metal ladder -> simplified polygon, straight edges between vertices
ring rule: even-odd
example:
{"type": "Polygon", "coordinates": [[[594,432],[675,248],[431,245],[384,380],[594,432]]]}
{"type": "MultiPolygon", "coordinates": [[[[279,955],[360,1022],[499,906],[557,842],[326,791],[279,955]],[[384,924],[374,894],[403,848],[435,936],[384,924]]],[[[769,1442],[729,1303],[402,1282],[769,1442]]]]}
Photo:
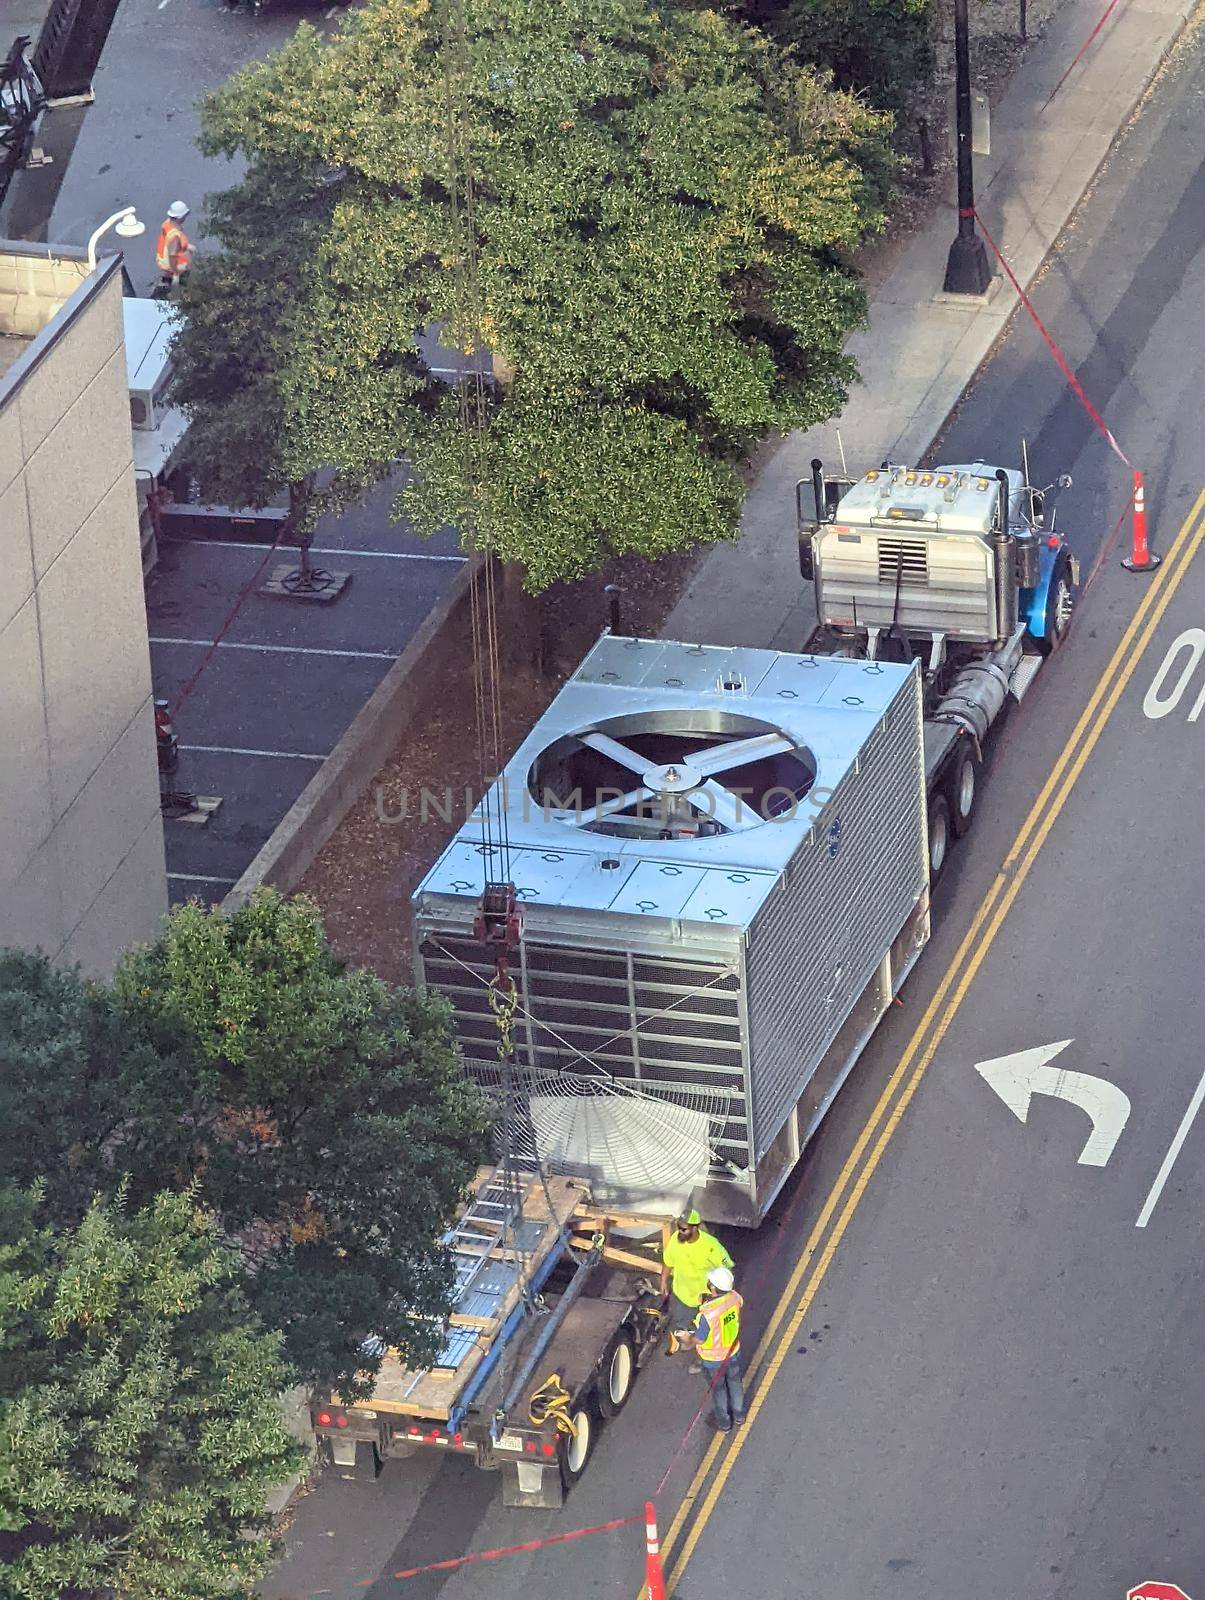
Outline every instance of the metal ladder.
{"type": "MultiPolygon", "coordinates": [[[[471,1290],[474,1281],[490,1260],[490,1253],[508,1231],[514,1236],[523,1220],[524,1204],[535,1180],[529,1177],[524,1183],[516,1172],[505,1176],[497,1173],[474,1194],[464,1215],[444,1237],[443,1242],[454,1258],[453,1306],[471,1290]]],[[[523,1253],[516,1243],[516,1253],[523,1253]]]]}

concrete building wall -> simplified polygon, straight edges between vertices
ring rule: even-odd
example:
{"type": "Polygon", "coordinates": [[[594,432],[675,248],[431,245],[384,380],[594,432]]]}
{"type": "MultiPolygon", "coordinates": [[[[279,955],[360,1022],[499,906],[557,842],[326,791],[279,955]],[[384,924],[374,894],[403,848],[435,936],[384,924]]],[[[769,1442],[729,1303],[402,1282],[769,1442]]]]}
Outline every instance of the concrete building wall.
{"type": "Polygon", "coordinates": [[[0,241],[0,375],[0,693],[0,943],[35,948],[103,976],[125,949],[154,935],[167,900],[124,345],[119,261],[113,257],[91,274],[81,259],[0,241]]]}

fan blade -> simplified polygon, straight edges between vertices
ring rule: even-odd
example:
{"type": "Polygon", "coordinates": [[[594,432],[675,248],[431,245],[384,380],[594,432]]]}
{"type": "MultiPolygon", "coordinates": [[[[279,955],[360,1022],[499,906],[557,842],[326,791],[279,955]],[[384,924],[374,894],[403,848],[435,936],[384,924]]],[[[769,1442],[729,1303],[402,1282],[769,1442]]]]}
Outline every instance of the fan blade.
{"type": "Polygon", "coordinates": [[[695,771],[707,777],[739,767],[755,760],[793,751],[797,748],[793,741],[780,733],[772,732],[717,746],[707,748],[686,758],[688,765],[695,771]]]}
{"type": "Polygon", "coordinates": [[[742,831],[759,826],[763,819],[749,801],[732,793],[713,780],[709,780],[686,796],[692,808],[704,815],[713,818],[730,831],[742,831]],[[700,799],[704,795],[708,797],[709,804],[700,799]]]}
{"type": "Polygon", "coordinates": [[[579,735],[581,742],[597,752],[606,756],[618,764],[640,776],[644,775],[654,763],[607,735],[600,732],[590,732],[579,735]]]}
{"type": "Polygon", "coordinates": [[[642,787],[622,795],[616,795],[595,805],[578,811],[554,812],[553,816],[561,820],[573,820],[580,826],[587,826],[615,813],[622,812],[642,800],[652,798],[651,792],[646,788],[642,787]]]}

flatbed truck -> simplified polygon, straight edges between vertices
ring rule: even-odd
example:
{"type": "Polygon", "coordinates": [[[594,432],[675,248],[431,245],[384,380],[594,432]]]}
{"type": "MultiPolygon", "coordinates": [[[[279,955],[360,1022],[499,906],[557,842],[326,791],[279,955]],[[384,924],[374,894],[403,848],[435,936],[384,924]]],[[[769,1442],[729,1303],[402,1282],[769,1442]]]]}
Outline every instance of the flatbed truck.
{"type": "Polygon", "coordinates": [[[456,1265],[456,1296],[442,1349],[430,1369],[412,1372],[386,1351],[371,1399],[346,1405],[330,1394],[314,1398],[310,1414],[324,1460],[346,1476],[374,1479],[386,1460],[438,1450],[502,1474],[504,1504],[520,1507],[556,1507],[587,1468],[600,1428],[625,1409],[639,1370],[659,1346],[663,1325],[657,1256],[613,1236],[614,1219],[595,1212],[583,1187],[569,1179],[486,1171],[479,1175],[463,1215],[445,1241],[456,1265]]]}
{"type": "MultiPolygon", "coordinates": [[[[923,469],[885,464],[859,479],[826,478],[820,460],[797,489],[800,568],[815,591],[816,621],[804,653],[911,666],[920,677],[929,864],[901,930],[889,927],[868,983],[801,1075],[803,1094],[785,1131],[763,1155],[743,1206],[725,1205],[723,1183],[700,1186],[690,1198],[708,1217],[740,1222],[761,1217],[860,1054],[928,937],[928,887],[941,875],[952,839],[968,832],[976,810],[985,742],[1010,701],[1019,701],[1068,632],[1079,580],[1078,564],[1046,516],[1046,496],[1021,473],[977,463],[923,469]]],[[[314,1400],[313,1424],[329,1462],[352,1475],[376,1476],[384,1459],[440,1449],[502,1474],[507,1505],[556,1507],[587,1466],[599,1428],[625,1407],[639,1369],[659,1346],[663,1326],[655,1252],[614,1243],[614,1218],[598,1212],[579,1179],[483,1175],[447,1245],[457,1260],[457,1298],[439,1357],[427,1372],[409,1372],[387,1352],[371,1399],[344,1407],[331,1395],[314,1400]]],[[[708,823],[692,815],[689,794],[673,813],[676,837],[708,842],[708,823]]],[[[477,1037],[469,1011],[462,1040],[469,1058],[477,1037]]],[[[839,823],[828,827],[830,858],[840,853],[839,823]]],[[[653,1227],[661,1219],[635,1214],[623,1221],[653,1227]]],[[[586,957],[599,962],[585,935],[586,957]]]]}

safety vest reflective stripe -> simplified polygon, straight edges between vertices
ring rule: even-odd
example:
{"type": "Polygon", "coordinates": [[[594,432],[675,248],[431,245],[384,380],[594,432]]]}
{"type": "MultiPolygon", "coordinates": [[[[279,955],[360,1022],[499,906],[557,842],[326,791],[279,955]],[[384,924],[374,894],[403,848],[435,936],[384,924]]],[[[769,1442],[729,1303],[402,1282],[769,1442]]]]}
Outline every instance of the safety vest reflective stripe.
{"type": "Polygon", "coordinates": [[[696,1345],[699,1358],[704,1361],[717,1362],[724,1360],[739,1349],[739,1334],[740,1312],[743,1302],[740,1295],[733,1291],[704,1303],[700,1308],[700,1317],[706,1322],[707,1336],[696,1345]]]}
{"type": "Polygon", "coordinates": [[[189,244],[186,236],[181,228],[169,219],[163,223],[157,247],[157,267],[164,272],[177,272],[186,270],[189,264],[189,244]],[[173,242],[177,248],[174,260],[172,254],[173,242]]]}

